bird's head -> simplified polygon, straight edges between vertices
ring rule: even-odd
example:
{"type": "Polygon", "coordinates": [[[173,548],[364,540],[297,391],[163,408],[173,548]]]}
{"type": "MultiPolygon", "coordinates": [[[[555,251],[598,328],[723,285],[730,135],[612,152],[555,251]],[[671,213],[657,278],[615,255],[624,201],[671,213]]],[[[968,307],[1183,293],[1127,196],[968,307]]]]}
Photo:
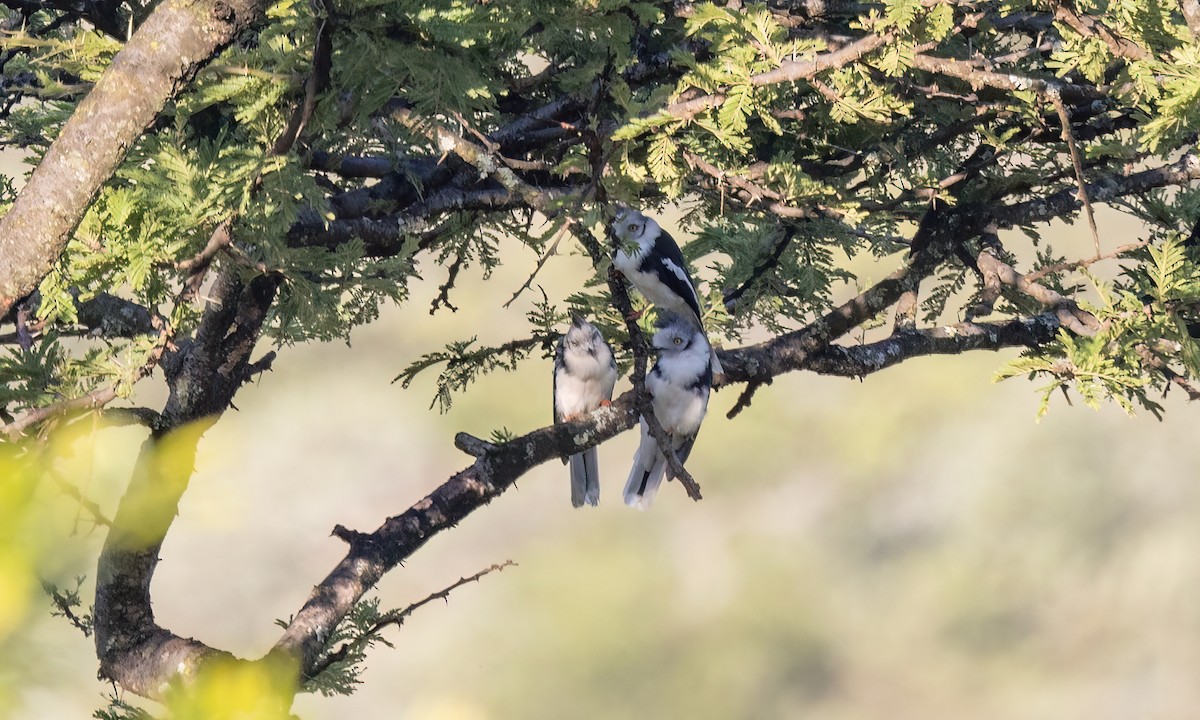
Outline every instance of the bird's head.
{"type": "Polygon", "coordinates": [[[651,343],[653,347],[661,353],[676,353],[686,351],[694,345],[707,342],[702,332],[693,323],[682,317],[673,313],[665,313],[659,316],[657,324],[659,328],[652,337],[651,343]]]}
{"type": "Polygon", "coordinates": [[[595,355],[599,348],[604,345],[603,337],[598,329],[579,315],[572,311],[572,322],[563,338],[564,345],[570,350],[595,355]]]}
{"type": "Polygon", "coordinates": [[[623,246],[630,246],[647,247],[653,242],[659,231],[659,226],[653,219],[649,218],[639,211],[631,208],[620,206],[611,227],[614,234],[623,246]]]}

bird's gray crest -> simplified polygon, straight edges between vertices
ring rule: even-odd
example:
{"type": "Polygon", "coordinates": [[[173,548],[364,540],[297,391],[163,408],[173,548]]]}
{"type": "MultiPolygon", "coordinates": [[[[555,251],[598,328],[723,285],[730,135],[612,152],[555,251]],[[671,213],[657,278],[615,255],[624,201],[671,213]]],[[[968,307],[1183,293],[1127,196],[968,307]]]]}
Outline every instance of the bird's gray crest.
{"type": "Polygon", "coordinates": [[[651,343],[657,350],[674,351],[682,351],[690,347],[694,340],[696,335],[702,335],[694,325],[682,317],[673,313],[664,313],[658,320],[656,324],[659,329],[653,335],[651,343]]]}

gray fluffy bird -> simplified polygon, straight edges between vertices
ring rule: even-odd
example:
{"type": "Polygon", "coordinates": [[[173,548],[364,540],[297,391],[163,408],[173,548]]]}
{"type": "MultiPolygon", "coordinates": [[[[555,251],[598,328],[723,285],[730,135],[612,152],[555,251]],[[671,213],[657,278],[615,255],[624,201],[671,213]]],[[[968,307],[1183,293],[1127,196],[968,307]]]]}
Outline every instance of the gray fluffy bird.
{"type": "MultiPolygon", "coordinates": [[[[651,397],[655,417],[669,438],[680,462],[686,461],[705,415],[712,381],[711,349],[703,332],[687,320],[675,315],[666,315],[661,327],[652,338],[652,345],[659,354],[658,360],[646,376],[645,385],[651,397]]],[[[627,505],[641,509],[648,508],[667,470],[667,461],[642,417],[640,442],[624,492],[624,500],[627,505]]]]}
{"type": "MultiPolygon", "coordinates": [[[[555,354],[553,381],[554,419],[556,423],[567,422],[594,410],[610,401],[618,374],[612,350],[596,327],[573,313],[571,325],[559,341],[555,354]]],[[[569,457],[572,506],[577,507],[587,504],[594,506],[599,503],[599,478],[597,448],[593,447],[569,457]]]]}
{"type": "MultiPolygon", "coordinates": [[[[620,208],[610,228],[621,244],[615,254],[613,264],[643,296],[661,310],[674,314],[690,322],[698,329],[703,330],[702,313],[697,293],[678,244],[655,220],[634,209],[620,208]]],[[[721,375],[723,371],[714,351],[710,350],[713,374],[721,375]]]]}

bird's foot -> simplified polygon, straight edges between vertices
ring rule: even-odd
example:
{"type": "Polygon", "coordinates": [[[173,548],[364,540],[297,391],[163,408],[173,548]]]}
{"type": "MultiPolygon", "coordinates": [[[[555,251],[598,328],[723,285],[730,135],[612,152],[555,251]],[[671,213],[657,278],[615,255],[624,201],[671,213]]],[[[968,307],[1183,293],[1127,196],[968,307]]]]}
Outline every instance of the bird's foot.
{"type": "Polygon", "coordinates": [[[607,399],[602,399],[600,402],[600,407],[610,407],[613,405],[612,404],[611,400],[607,399]]]}

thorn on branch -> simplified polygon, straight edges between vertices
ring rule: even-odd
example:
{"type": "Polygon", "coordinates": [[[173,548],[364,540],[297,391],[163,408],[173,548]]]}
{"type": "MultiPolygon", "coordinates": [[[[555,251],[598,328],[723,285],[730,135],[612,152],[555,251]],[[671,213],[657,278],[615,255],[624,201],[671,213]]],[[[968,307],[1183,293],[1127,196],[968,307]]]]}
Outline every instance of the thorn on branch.
{"type": "Polygon", "coordinates": [[[465,453],[474,457],[481,457],[496,450],[498,446],[494,444],[476,437],[465,432],[460,432],[455,435],[454,441],[455,447],[465,453]]]}
{"type": "Polygon", "coordinates": [[[349,529],[340,524],[336,524],[330,534],[340,539],[352,547],[356,547],[369,539],[371,535],[354,530],[349,529]]]}

